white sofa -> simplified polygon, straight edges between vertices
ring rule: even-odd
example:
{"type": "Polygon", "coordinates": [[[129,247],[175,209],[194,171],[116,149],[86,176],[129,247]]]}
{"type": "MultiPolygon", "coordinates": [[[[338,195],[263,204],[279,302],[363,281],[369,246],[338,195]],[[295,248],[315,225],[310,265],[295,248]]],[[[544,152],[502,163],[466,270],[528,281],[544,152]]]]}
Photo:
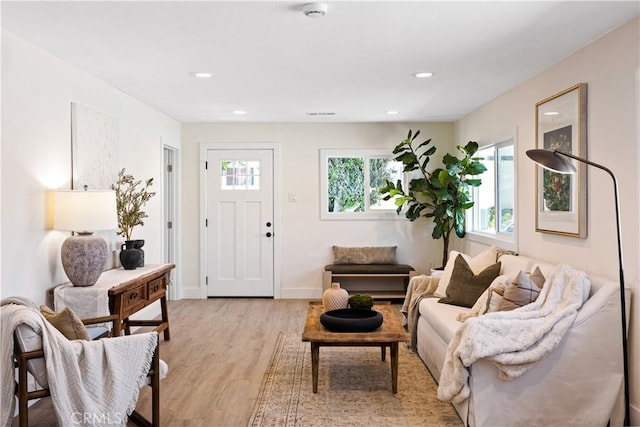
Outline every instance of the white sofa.
{"type": "MultiPolygon", "coordinates": [[[[510,381],[499,380],[496,367],[489,360],[481,359],[469,367],[470,398],[454,406],[466,426],[531,426],[606,425],[611,419],[611,425],[622,425],[624,412],[621,326],[619,282],[590,276],[591,285],[589,296],[580,309],[574,323],[567,332],[559,346],[522,376],[510,381]]],[[[440,379],[448,344],[461,324],[456,318],[459,313],[467,313],[472,309],[439,303],[437,298],[425,298],[419,301],[418,310],[416,344],[418,353],[436,380],[440,379]]],[[[538,265],[546,278],[556,266],[524,256],[502,255],[502,274],[515,275],[520,271],[531,271],[538,265]]]]}

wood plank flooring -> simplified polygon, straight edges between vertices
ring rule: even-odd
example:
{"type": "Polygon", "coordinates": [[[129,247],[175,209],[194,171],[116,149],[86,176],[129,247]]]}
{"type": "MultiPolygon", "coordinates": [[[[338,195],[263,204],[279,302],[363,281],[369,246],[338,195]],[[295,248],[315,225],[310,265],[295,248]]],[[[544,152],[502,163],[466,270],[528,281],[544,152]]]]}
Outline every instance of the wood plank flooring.
{"type": "MultiPolygon", "coordinates": [[[[161,425],[166,426],[245,426],[251,414],[279,332],[302,332],[308,301],[302,300],[241,299],[209,299],[169,301],[171,340],[166,342],[161,339],[160,357],[169,364],[169,374],[161,383],[161,425]]],[[[44,398],[29,410],[31,426],[56,426],[51,399],[44,398]]],[[[141,392],[137,410],[146,416],[150,416],[150,389],[146,386],[141,392]]]]}
{"type": "MultiPolygon", "coordinates": [[[[169,364],[168,378],[161,380],[161,425],[176,427],[246,426],[258,395],[262,379],[272,355],[278,332],[289,332],[302,333],[308,302],[307,300],[237,299],[217,299],[172,301],[168,302],[171,336],[171,341],[160,340],[160,357],[169,364]]],[[[44,398],[29,410],[31,426],[46,427],[56,426],[51,399],[44,398]]],[[[144,387],[136,409],[146,417],[150,417],[150,388],[144,387]]],[[[394,304],[394,308],[398,313],[399,305],[394,304]]]]}

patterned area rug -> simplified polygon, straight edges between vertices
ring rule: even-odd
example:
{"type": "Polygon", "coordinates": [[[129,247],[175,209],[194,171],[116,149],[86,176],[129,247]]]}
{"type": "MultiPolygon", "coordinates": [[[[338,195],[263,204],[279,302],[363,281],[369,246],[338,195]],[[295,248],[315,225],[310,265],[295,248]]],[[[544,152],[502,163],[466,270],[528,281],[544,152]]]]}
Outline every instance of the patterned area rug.
{"type": "Polygon", "coordinates": [[[318,394],[313,394],[312,389],[310,344],[302,341],[298,334],[280,334],[270,363],[264,378],[255,408],[249,422],[249,426],[350,426],[462,426],[463,424],[452,406],[437,399],[435,382],[418,356],[412,353],[401,342],[399,353],[398,394],[391,394],[390,356],[388,348],[386,362],[381,361],[380,347],[320,347],[318,394]]]}

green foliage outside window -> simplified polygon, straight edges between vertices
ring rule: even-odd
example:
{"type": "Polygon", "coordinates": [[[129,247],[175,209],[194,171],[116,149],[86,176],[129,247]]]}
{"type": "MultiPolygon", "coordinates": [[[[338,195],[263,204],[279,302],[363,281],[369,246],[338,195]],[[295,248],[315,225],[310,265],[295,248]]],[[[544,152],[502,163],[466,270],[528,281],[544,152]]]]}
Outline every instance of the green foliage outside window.
{"type": "Polygon", "coordinates": [[[341,158],[328,158],[328,186],[329,212],[360,212],[364,211],[364,160],[361,158],[341,158]]]}
{"type": "Polygon", "coordinates": [[[389,164],[395,161],[388,158],[373,158],[367,159],[368,163],[369,183],[365,186],[365,158],[336,157],[328,158],[328,212],[365,212],[365,193],[369,190],[369,205],[374,206],[383,200],[383,196],[379,190],[388,180],[393,178],[393,171],[389,164]]]}

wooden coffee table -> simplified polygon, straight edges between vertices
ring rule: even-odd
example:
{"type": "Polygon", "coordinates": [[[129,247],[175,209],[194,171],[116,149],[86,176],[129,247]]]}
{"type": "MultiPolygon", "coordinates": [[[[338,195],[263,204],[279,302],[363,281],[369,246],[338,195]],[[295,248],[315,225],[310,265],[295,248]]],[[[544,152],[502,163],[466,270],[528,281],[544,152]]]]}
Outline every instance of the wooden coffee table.
{"type": "Polygon", "coordinates": [[[381,347],[381,357],[384,362],[386,355],[386,347],[390,347],[391,361],[391,376],[393,393],[397,393],[398,362],[398,343],[410,341],[410,337],[401,324],[400,320],[389,303],[377,303],[372,307],[383,314],[383,324],[377,330],[370,332],[358,332],[354,333],[332,332],[325,328],[320,322],[320,315],[324,310],[321,302],[313,301],[309,303],[302,339],[311,343],[312,371],[312,380],[313,392],[317,394],[319,355],[320,346],[356,346],[381,347]]]}

